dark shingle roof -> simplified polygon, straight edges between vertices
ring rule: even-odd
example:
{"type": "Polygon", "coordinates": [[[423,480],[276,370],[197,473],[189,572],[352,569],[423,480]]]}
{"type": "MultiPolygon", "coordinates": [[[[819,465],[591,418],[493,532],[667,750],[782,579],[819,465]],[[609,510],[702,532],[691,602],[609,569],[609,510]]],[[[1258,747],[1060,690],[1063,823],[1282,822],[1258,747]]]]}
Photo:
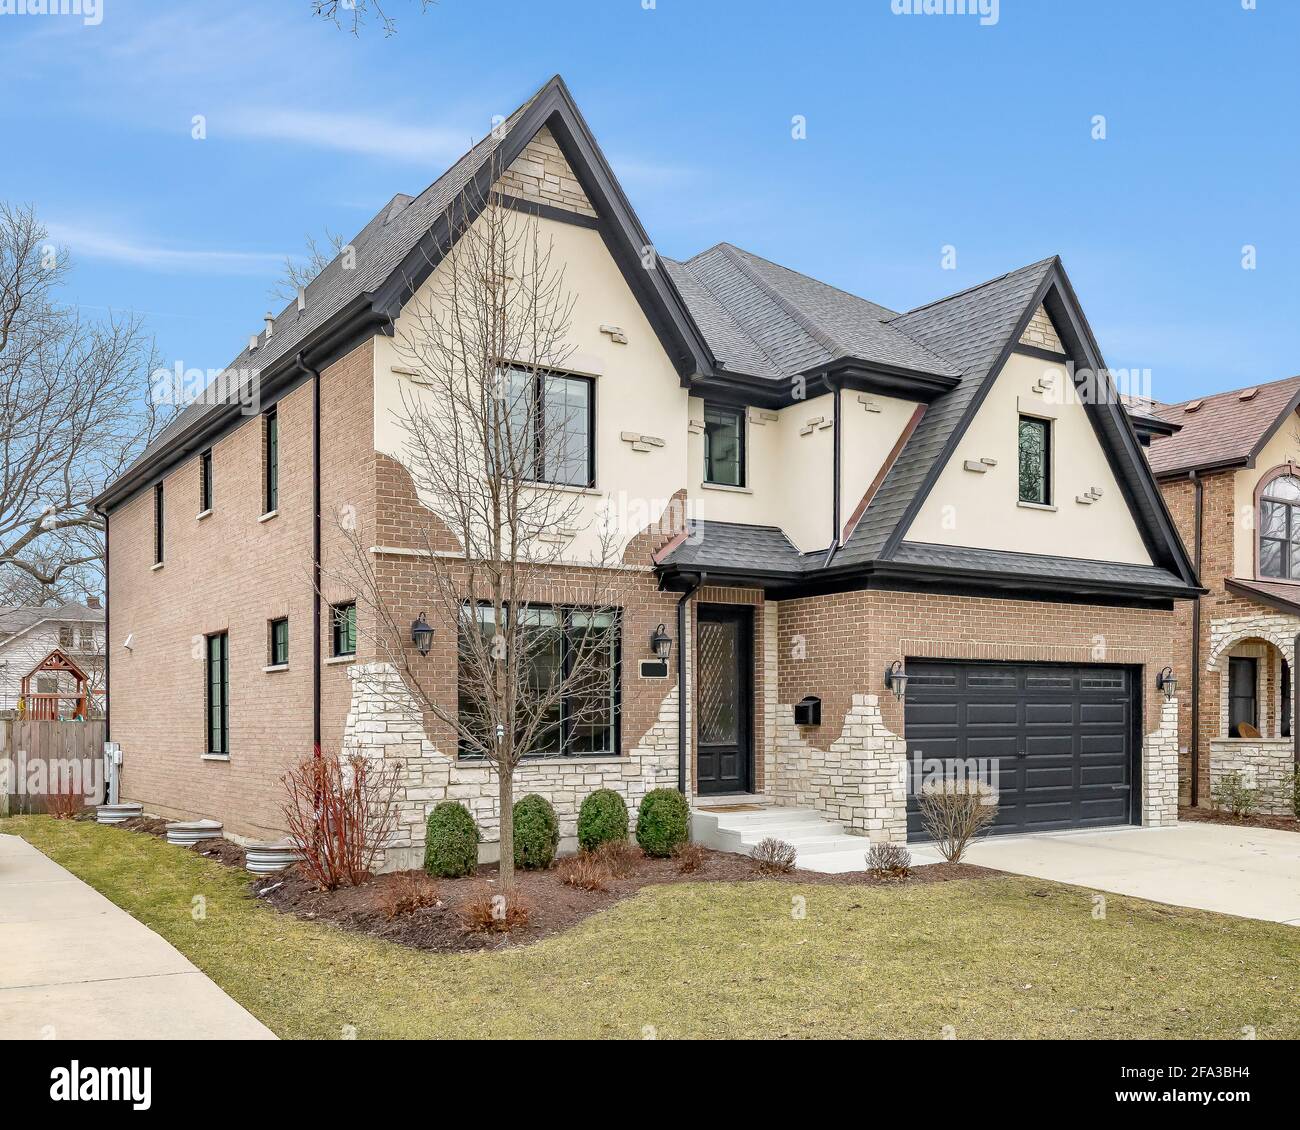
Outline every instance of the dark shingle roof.
{"type": "Polygon", "coordinates": [[[1082,585],[1090,583],[1185,590],[1187,586],[1178,576],[1168,570],[1152,566],[1021,553],[1017,552],[904,541],[890,560],[899,564],[957,569],[972,573],[986,573],[1031,578],[1037,577],[1078,582],[1082,585]]]}
{"type": "Polygon", "coordinates": [[[825,553],[802,555],[779,527],[715,521],[694,521],[689,524],[689,536],[661,559],[661,564],[686,569],[742,570],[752,572],[798,575],[807,568],[820,564],[825,553]]]}
{"type": "Polygon", "coordinates": [[[1154,473],[1161,474],[1251,459],[1274,432],[1280,421],[1300,396],[1300,375],[1288,378],[1257,386],[1257,392],[1247,400],[1240,399],[1245,389],[1238,389],[1168,405],[1157,405],[1153,410],[1159,418],[1182,426],[1174,436],[1152,438],[1147,458],[1154,473]]]}
{"type": "Polygon", "coordinates": [[[1271,581],[1248,578],[1225,578],[1225,585],[1229,591],[1259,601],[1272,608],[1282,608],[1295,613],[1300,613],[1300,584],[1293,582],[1271,581]]]}
{"type": "Polygon", "coordinates": [[[960,371],[939,355],[887,324],[895,312],[725,243],[720,243],[682,263],[667,261],[669,273],[718,360],[731,370],[780,381],[831,361],[850,358],[941,376],[958,376],[960,371]]]}
{"type": "Polygon", "coordinates": [[[894,318],[889,325],[949,359],[963,375],[960,385],[930,403],[914,432],[835,560],[837,564],[851,564],[876,558],[940,458],[955,429],[962,423],[1032,298],[1056,260],[1041,261],[894,318]]]}
{"type": "Polygon", "coordinates": [[[106,614],[102,608],[93,609],[76,602],[67,602],[61,605],[23,606],[14,608],[0,609],[0,641],[43,621],[50,620],[54,621],[103,622],[106,614]]]}

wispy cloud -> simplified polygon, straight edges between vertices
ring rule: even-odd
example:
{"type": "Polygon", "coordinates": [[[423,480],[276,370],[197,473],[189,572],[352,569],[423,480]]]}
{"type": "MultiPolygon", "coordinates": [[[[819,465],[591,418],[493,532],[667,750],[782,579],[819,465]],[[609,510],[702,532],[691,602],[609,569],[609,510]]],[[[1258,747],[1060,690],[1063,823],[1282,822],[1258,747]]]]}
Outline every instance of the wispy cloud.
{"type": "MultiPolygon", "coordinates": [[[[209,124],[210,136],[219,136],[223,130],[239,137],[286,142],[422,165],[447,164],[459,157],[476,139],[451,129],[405,125],[377,116],[290,109],[253,109],[245,108],[213,116],[209,124]]],[[[483,133],[488,131],[490,123],[485,121],[483,133]]]]}
{"type": "Polygon", "coordinates": [[[119,263],[145,269],[169,273],[197,273],[262,277],[282,264],[284,255],[271,253],[170,247],[120,234],[53,222],[46,225],[52,241],[68,246],[73,255],[119,263]]]}

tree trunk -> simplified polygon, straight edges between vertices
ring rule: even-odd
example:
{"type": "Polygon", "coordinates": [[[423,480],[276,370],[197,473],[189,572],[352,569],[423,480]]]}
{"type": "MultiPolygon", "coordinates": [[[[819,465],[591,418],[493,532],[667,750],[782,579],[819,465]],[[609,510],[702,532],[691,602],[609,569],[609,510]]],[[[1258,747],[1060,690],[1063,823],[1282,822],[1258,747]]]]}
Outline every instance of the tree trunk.
{"type": "Polygon", "coordinates": [[[513,891],[514,875],[513,797],[513,767],[498,765],[499,802],[500,820],[499,842],[500,848],[499,883],[502,892],[508,895],[513,891]]]}

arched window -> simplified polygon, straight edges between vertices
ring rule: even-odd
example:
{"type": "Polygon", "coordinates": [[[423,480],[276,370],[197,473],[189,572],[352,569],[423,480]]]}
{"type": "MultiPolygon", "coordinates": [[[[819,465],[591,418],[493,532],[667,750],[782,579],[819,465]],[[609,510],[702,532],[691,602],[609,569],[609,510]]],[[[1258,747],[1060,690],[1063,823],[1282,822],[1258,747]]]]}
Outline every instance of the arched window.
{"type": "Polygon", "coordinates": [[[1300,580],[1300,478],[1289,474],[1283,474],[1266,483],[1261,494],[1259,516],[1259,576],[1300,580]]]}

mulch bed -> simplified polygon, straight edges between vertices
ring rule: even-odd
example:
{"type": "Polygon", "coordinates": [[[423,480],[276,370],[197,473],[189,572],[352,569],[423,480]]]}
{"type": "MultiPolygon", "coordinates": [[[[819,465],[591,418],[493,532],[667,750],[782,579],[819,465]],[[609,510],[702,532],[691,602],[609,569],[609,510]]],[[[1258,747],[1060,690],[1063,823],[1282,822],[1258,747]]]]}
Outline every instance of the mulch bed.
{"type": "Polygon", "coordinates": [[[1235,817],[1229,813],[1207,809],[1187,807],[1179,807],[1179,817],[1180,821],[1215,823],[1243,827],[1257,827],[1296,832],[1300,832],[1300,821],[1294,817],[1258,814],[1244,817],[1235,817]]]}
{"type": "Polygon", "coordinates": [[[357,887],[323,892],[297,868],[255,881],[253,891],[269,905],[307,920],[330,922],[343,928],[424,950],[455,952],[493,950],[532,942],[572,927],[592,914],[653,884],[768,881],[807,885],[907,886],[992,875],[989,869],[963,864],[938,864],[915,868],[908,879],[881,880],[866,871],[831,875],[800,870],[774,876],[760,875],[752,859],[734,854],[708,851],[699,870],[682,875],[676,862],[637,855],[634,875],[610,881],[606,891],[589,891],[566,885],[554,871],[516,871],[516,896],[528,907],[528,923],[506,934],[484,934],[468,929],[461,916],[469,903],[496,890],[497,866],[483,865],[474,876],[453,880],[436,880],[438,904],[389,918],[387,909],[397,889],[424,872],[401,872],[378,875],[357,887]]]}
{"type": "MultiPolygon", "coordinates": [[[[422,950],[445,952],[474,952],[527,944],[568,929],[597,912],[654,884],[767,881],[806,885],[867,886],[910,886],[993,875],[993,870],[969,864],[935,864],[916,867],[906,879],[881,879],[867,871],[827,874],[796,869],[784,874],[762,875],[753,859],[742,855],[705,850],[698,870],[682,874],[676,860],[647,857],[636,848],[632,853],[632,874],[610,880],[605,891],[589,891],[565,884],[556,871],[516,871],[516,898],[528,909],[528,922],[505,933],[482,933],[467,927],[463,915],[471,903],[497,891],[497,865],[482,865],[473,876],[457,879],[433,879],[420,870],[376,875],[357,886],[324,891],[298,867],[250,879],[250,892],[265,905],[308,921],[327,922],[345,929],[422,950]],[[417,881],[435,889],[437,904],[395,914],[390,911],[396,897],[417,881]]],[[[186,849],[236,869],[244,867],[244,849],[230,840],[205,840],[186,849]]],[[[129,832],[165,837],[167,820],[139,816],[115,825],[129,832]]]]}

